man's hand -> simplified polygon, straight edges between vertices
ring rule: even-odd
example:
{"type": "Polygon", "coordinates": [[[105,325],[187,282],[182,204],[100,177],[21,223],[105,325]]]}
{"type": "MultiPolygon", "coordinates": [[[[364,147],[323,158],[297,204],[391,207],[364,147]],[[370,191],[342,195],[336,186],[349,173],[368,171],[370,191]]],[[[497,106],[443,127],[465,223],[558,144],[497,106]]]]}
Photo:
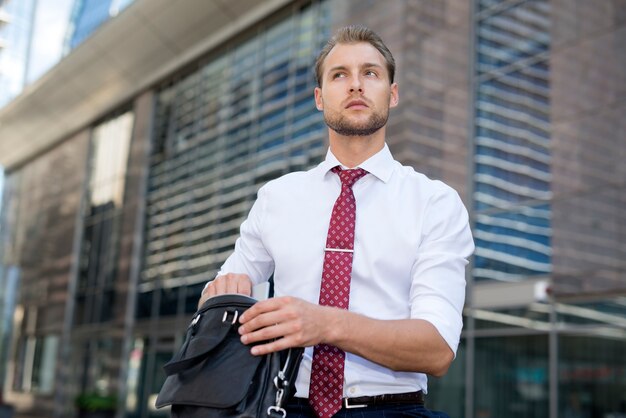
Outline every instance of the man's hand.
{"type": "Polygon", "coordinates": [[[239,331],[243,343],[248,344],[276,339],[268,343],[252,347],[251,352],[255,355],[262,355],[292,347],[303,347],[312,346],[324,342],[328,329],[332,322],[333,312],[337,309],[312,304],[301,299],[293,297],[278,297],[256,303],[243,314],[240,318],[241,325],[239,331]]]}
{"type": "Polygon", "coordinates": [[[198,308],[208,299],[213,296],[229,293],[237,293],[250,296],[252,291],[252,284],[248,275],[242,274],[229,273],[225,275],[216,277],[213,281],[209,282],[203,291],[198,304],[198,308]]]}
{"type": "Polygon", "coordinates": [[[437,376],[444,375],[454,357],[454,353],[432,324],[427,321],[419,319],[379,320],[338,308],[316,305],[294,297],[280,297],[258,302],[241,315],[239,331],[242,343],[253,345],[250,352],[254,355],[262,355],[292,347],[308,347],[323,343],[333,345],[347,352],[353,353],[395,371],[408,371],[425,373],[437,376]]]}

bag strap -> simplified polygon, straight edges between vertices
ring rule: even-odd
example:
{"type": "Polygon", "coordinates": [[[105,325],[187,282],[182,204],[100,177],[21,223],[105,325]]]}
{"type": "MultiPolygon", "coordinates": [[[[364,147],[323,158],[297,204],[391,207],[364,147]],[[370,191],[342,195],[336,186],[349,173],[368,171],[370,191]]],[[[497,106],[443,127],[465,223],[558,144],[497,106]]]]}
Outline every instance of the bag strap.
{"type": "Polygon", "coordinates": [[[196,356],[177,361],[172,360],[163,366],[165,372],[167,376],[170,376],[181,372],[187,370],[200,363],[209,355],[210,351],[206,351],[197,355],[196,356]]]}
{"type": "Polygon", "coordinates": [[[285,418],[287,415],[286,411],[283,407],[284,404],[292,395],[291,391],[295,380],[304,351],[304,349],[300,347],[289,348],[287,352],[287,356],[284,363],[278,373],[274,378],[273,382],[277,390],[275,405],[269,407],[267,411],[267,417],[280,417],[285,418]]]}

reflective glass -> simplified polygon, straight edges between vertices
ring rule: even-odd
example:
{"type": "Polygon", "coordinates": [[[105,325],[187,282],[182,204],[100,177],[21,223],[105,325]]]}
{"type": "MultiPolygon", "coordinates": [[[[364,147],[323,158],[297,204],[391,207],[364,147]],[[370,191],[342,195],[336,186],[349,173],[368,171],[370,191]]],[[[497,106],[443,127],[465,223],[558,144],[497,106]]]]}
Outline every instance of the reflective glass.
{"type": "Polygon", "coordinates": [[[505,4],[488,11],[478,26],[478,43],[477,47],[479,72],[486,72],[497,69],[507,67],[520,62],[534,61],[537,55],[543,54],[548,50],[550,41],[549,29],[549,13],[550,7],[548,2],[544,0],[530,0],[505,4]]]}
{"type": "Polygon", "coordinates": [[[477,21],[477,91],[475,107],[474,204],[476,249],[473,276],[478,280],[516,281],[528,276],[549,274],[552,270],[551,223],[552,175],[550,101],[550,82],[547,55],[550,46],[549,27],[550,8],[547,1],[531,0],[512,3],[481,0],[480,5],[484,9],[477,21]]]}
{"type": "Polygon", "coordinates": [[[115,294],[114,284],[117,273],[119,251],[121,212],[124,201],[128,159],[134,118],[132,112],[127,112],[103,123],[94,128],[92,136],[88,189],[88,202],[84,215],[84,228],[80,254],[81,258],[76,298],[76,312],[74,316],[76,323],[80,324],[106,321],[111,318],[115,294]]]}
{"type": "Polygon", "coordinates": [[[37,0],[6,0],[0,2],[0,109],[21,92],[25,85],[28,71],[29,51],[32,39],[34,12],[37,6],[37,0]]]}
{"type": "Polygon", "coordinates": [[[322,159],[326,147],[324,143],[325,128],[321,113],[315,109],[312,97],[315,84],[312,69],[315,58],[329,32],[328,3],[312,5],[270,26],[259,29],[254,36],[246,38],[226,51],[210,58],[198,69],[162,86],[156,97],[154,145],[151,157],[145,237],[144,267],[141,274],[139,316],[149,315],[149,301],[162,305],[157,311],[164,316],[194,310],[202,285],[214,276],[216,270],[232,250],[242,222],[249,210],[259,187],[269,180],[291,171],[307,169],[322,159]],[[181,287],[187,287],[185,294],[176,292],[181,287]],[[155,292],[161,285],[168,289],[155,292]],[[192,285],[195,294],[188,292],[192,285]]]}
{"type": "Polygon", "coordinates": [[[0,295],[8,304],[2,303],[3,320],[10,320],[11,328],[6,321],[2,325],[2,356],[15,366],[12,387],[16,392],[37,392],[48,394],[55,390],[54,374],[57,369],[58,335],[64,320],[69,293],[74,246],[76,215],[79,211],[85,177],[85,161],[88,143],[85,136],[78,135],[65,141],[54,148],[7,174],[3,196],[3,207],[0,222],[0,295]],[[9,340],[5,332],[7,328],[11,330],[15,347],[10,352],[5,350],[13,345],[5,345],[9,340]]]}
{"type": "MultiPolygon", "coordinates": [[[[509,203],[533,197],[520,195],[520,186],[498,179],[499,184],[492,187],[480,184],[475,193],[478,205],[475,219],[474,234],[476,246],[473,271],[475,279],[480,280],[489,279],[503,281],[516,281],[532,275],[545,275],[551,272],[551,258],[552,252],[551,241],[550,204],[540,204],[529,206],[517,205],[513,206],[509,203]]],[[[536,189],[527,186],[523,192],[536,193],[536,189]]]]}
{"type": "Polygon", "coordinates": [[[604,335],[582,336],[560,336],[559,341],[559,417],[570,418],[602,417],[619,418],[626,416],[626,363],[623,356],[626,351],[626,332],[622,327],[621,332],[604,335]]]}
{"type": "Polygon", "coordinates": [[[549,396],[548,349],[548,339],[546,335],[488,338],[477,338],[475,345],[476,349],[475,368],[476,372],[474,381],[475,389],[475,417],[521,417],[548,418],[549,414],[548,402],[549,396]]]}
{"type": "Polygon", "coordinates": [[[77,47],[108,19],[115,16],[135,0],[77,0],[74,5],[74,9],[72,13],[70,31],[68,39],[68,45],[70,49],[77,47]]]}

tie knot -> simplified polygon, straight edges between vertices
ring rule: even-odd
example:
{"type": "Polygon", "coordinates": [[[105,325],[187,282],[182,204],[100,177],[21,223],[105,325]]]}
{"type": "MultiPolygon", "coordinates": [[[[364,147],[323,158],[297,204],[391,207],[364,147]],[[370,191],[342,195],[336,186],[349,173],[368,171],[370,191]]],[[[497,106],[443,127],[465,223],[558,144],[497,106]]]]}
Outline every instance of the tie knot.
{"type": "Polygon", "coordinates": [[[342,170],[338,165],[331,170],[338,175],[340,179],[343,186],[350,188],[354,185],[356,181],[357,181],[368,173],[367,171],[361,168],[342,170]]]}

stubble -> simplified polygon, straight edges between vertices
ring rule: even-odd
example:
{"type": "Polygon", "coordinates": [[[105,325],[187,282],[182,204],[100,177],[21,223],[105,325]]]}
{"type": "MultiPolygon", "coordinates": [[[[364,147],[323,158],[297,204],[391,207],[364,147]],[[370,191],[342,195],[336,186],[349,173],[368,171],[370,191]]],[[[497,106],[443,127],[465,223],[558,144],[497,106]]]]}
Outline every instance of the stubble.
{"type": "Polygon", "coordinates": [[[368,136],[373,134],[385,126],[388,120],[389,112],[374,112],[364,122],[352,121],[345,116],[337,112],[330,110],[324,110],[324,120],[328,127],[339,134],[345,136],[368,136]]]}

